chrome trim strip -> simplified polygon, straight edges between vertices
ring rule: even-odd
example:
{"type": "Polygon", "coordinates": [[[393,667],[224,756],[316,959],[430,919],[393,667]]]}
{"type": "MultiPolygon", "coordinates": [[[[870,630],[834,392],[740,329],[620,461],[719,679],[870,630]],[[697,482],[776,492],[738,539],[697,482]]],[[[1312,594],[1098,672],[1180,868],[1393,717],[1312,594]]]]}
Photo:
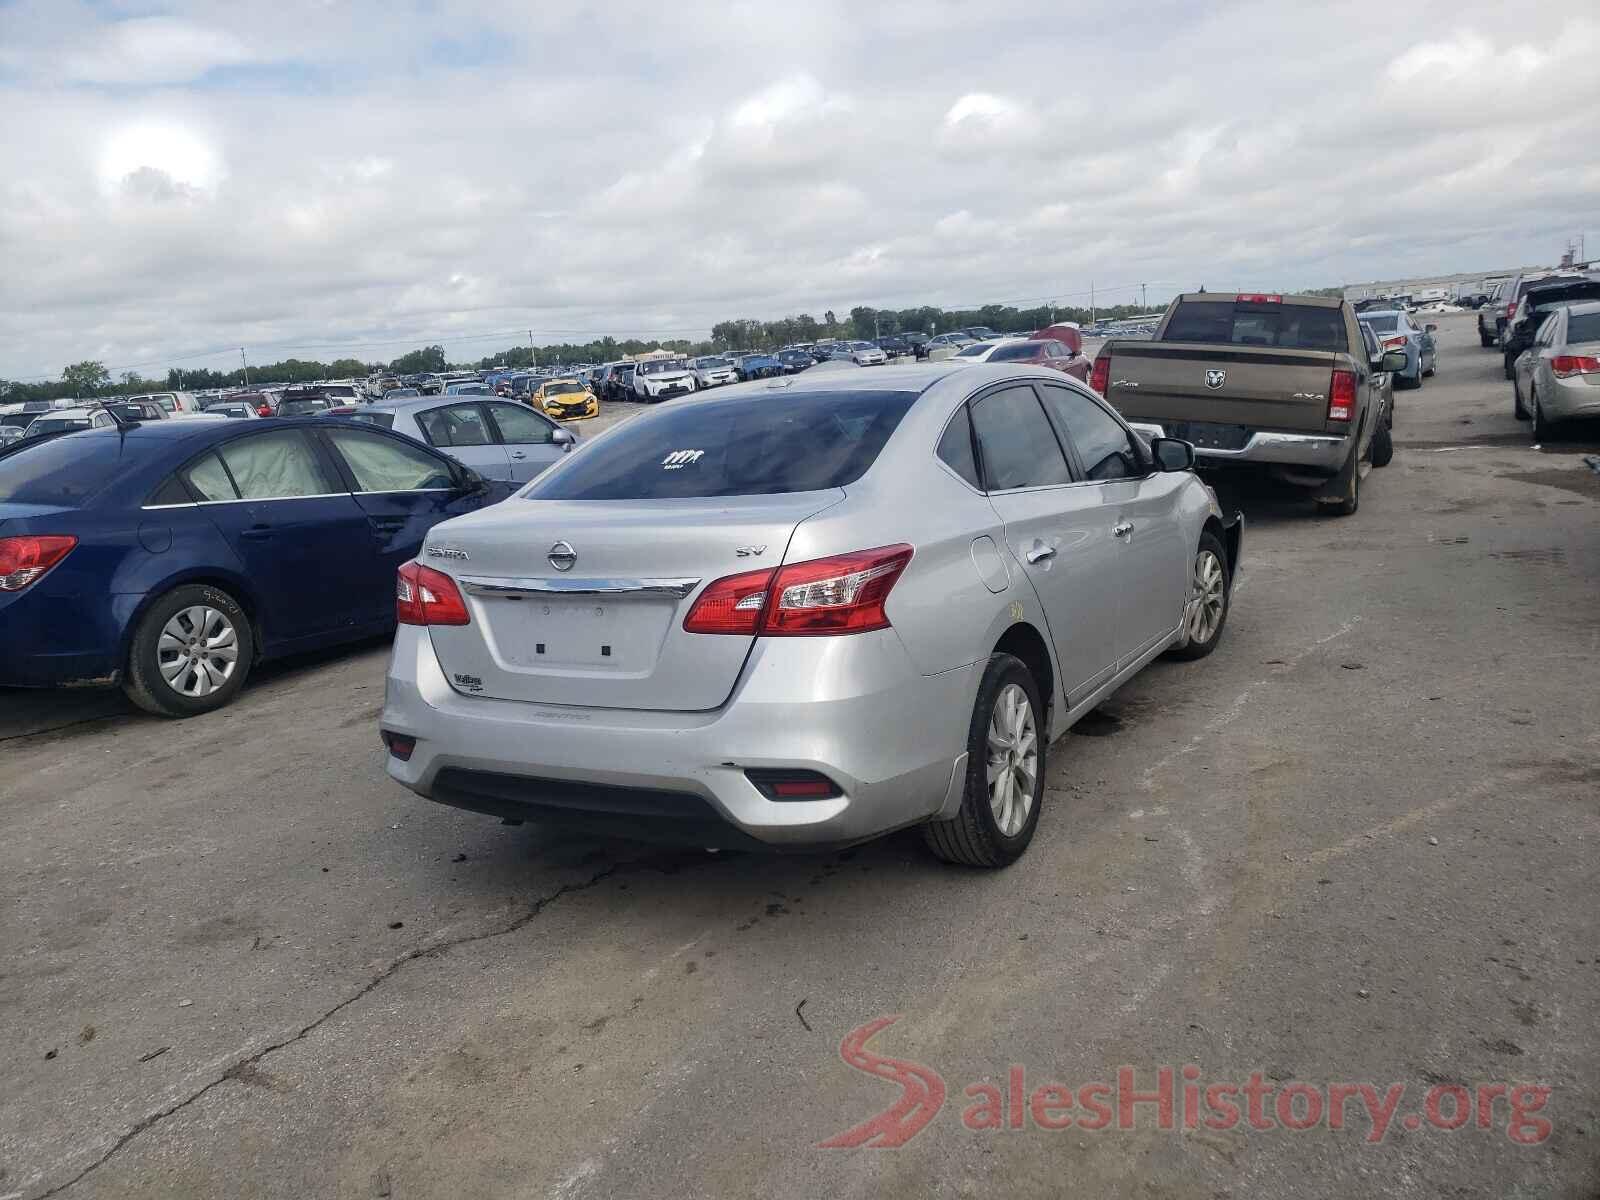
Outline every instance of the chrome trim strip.
{"type": "Polygon", "coordinates": [[[658,578],[636,579],[614,578],[504,578],[469,576],[458,576],[458,581],[467,593],[477,596],[506,599],[557,596],[666,596],[678,599],[686,598],[702,581],[698,578],[658,578]]]}

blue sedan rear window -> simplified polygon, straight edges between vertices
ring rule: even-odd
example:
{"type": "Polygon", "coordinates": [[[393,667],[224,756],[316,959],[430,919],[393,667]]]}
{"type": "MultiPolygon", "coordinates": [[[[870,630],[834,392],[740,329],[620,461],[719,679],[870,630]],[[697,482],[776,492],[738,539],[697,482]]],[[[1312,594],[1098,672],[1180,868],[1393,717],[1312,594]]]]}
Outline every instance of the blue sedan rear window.
{"type": "Polygon", "coordinates": [[[67,435],[34,445],[20,444],[20,448],[0,458],[0,502],[47,505],[77,506],[83,503],[120,478],[125,470],[148,458],[137,439],[126,439],[110,434],[87,432],[67,435]]]}

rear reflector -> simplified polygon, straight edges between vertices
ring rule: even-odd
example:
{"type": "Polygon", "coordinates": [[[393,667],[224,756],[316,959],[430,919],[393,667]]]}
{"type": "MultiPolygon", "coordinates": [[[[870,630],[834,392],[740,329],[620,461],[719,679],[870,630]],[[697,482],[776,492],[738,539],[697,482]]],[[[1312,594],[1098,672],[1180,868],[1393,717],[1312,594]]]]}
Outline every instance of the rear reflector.
{"type": "Polygon", "coordinates": [[[748,572],[714,581],[702,592],[683,622],[686,632],[774,636],[825,635],[864,632],[890,627],[885,608],[889,593],[911,559],[914,548],[901,544],[787,565],[775,571],[748,572]]]}
{"type": "Polygon", "coordinates": [[[1090,387],[1102,396],[1106,394],[1109,383],[1109,374],[1111,362],[1111,353],[1103,351],[1093,362],[1089,381],[1090,387]]]}
{"type": "Polygon", "coordinates": [[[1357,396],[1357,380],[1353,371],[1335,369],[1331,375],[1327,420],[1332,421],[1349,421],[1353,418],[1357,396]]]}
{"type": "Polygon", "coordinates": [[[0,592],[19,592],[41,577],[63,559],[78,544],[78,538],[68,535],[26,535],[0,538],[0,592]]]}
{"type": "Polygon", "coordinates": [[[399,624],[419,625],[462,626],[470,624],[470,617],[463,598],[454,580],[441,572],[412,561],[401,566],[398,571],[396,589],[396,617],[399,624]]]}
{"type": "Polygon", "coordinates": [[[746,771],[747,778],[767,799],[792,801],[836,798],[842,794],[837,785],[829,778],[819,773],[806,770],[752,769],[746,771]]]}
{"type": "Polygon", "coordinates": [[[402,735],[386,730],[380,730],[381,737],[389,751],[390,755],[401,761],[408,761],[414,751],[416,740],[413,736],[402,735]]]}
{"type": "Polygon", "coordinates": [[[1280,304],[1282,300],[1282,294],[1240,294],[1235,297],[1237,303],[1261,304],[1280,304]]]}
{"type": "Polygon", "coordinates": [[[1566,378],[1576,375],[1600,373],[1600,357],[1563,355],[1553,357],[1551,361],[1552,372],[1559,378],[1566,378]]]}

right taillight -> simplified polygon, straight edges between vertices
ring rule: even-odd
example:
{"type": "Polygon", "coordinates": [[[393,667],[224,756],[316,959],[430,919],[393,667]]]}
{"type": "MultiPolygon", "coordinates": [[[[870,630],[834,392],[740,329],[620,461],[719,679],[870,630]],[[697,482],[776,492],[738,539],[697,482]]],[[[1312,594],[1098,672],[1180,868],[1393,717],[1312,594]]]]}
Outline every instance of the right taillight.
{"type": "Polygon", "coordinates": [[[0,538],[0,592],[19,592],[33,583],[61,561],[78,544],[78,538],[68,535],[26,535],[0,538]]]}
{"type": "Polygon", "coordinates": [[[1354,372],[1336,368],[1332,373],[1330,384],[1327,420],[1348,422],[1353,418],[1357,401],[1357,379],[1354,372]]]}
{"type": "Polygon", "coordinates": [[[1559,378],[1566,378],[1576,375],[1600,373],[1600,357],[1587,356],[1560,355],[1552,357],[1551,366],[1553,374],[1559,378]]]}
{"type": "Polygon", "coordinates": [[[1106,394],[1109,383],[1109,377],[1111,358],[1109,351],[1104,351],[1095,359],[1091,370],[1089,382],[1091,388],[1102,396],[1106,394]]]}
{"type": "Polygon", "coordinates": [[[401,566],[398,571],[396,590],[396,617],[399,624],[419,625],[462,626],[470,624],[470,617],[463,598],[454,580],[443,573],[412,561],[401,566]]]}
{"type": "Polygon", "coordinates": [[[890,592],[912,557],[913,547],[901,544],[787,565],[773,571],[751,572],[719,579],[706,588],[683,621],[687,632],[777,636],[807,636],[857,633],[887,628],[890,624],[884,607],[890,592]]]}

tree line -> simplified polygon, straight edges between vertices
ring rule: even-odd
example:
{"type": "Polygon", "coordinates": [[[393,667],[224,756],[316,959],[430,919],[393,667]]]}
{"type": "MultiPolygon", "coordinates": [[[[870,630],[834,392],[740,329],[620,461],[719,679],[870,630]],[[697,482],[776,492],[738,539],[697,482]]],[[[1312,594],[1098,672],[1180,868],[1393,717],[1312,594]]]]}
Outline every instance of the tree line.
{"type": "MultiPolygon", "coordinates": [[[[405,375],[460,369],[524,368],[576,363],[608,362],[661,347],[689,355],[741,350],[773,350],[789,344],[832,338],[867,340],[909,331],[931,334],[973,326],[985,326],[1003,334],[1026,333],[1060,321],[1090,322],[1089,308],[1045,305],[1029,308],[990,305],[954,311],[932,306],[888,310],[858,305],[842,320],[830,309],[820,319],[810,314],[791,315],[777,320],[735,319],[714,323],[709,340],[647,340],[606,337],[583,343],[508,347],[469,363],[450,363],[441,345],[421,346],[386,363],[344,358],[328,362],[292,358],[229,371],[171,368],[164,378],[148,378],[130,370],[113,379],[102,362],[88,360],[66,366],[59,381],[28,383],[0,380],[0,402],[127,395],[157,390],[199,390],[242,387],[250,383],[294,384],[344,378],[363,378],[375,372],[405,375]]],[[[1103,320],[1139,315],[1138,305],[1097,307],[1092,314],[1103,320]]]]}

